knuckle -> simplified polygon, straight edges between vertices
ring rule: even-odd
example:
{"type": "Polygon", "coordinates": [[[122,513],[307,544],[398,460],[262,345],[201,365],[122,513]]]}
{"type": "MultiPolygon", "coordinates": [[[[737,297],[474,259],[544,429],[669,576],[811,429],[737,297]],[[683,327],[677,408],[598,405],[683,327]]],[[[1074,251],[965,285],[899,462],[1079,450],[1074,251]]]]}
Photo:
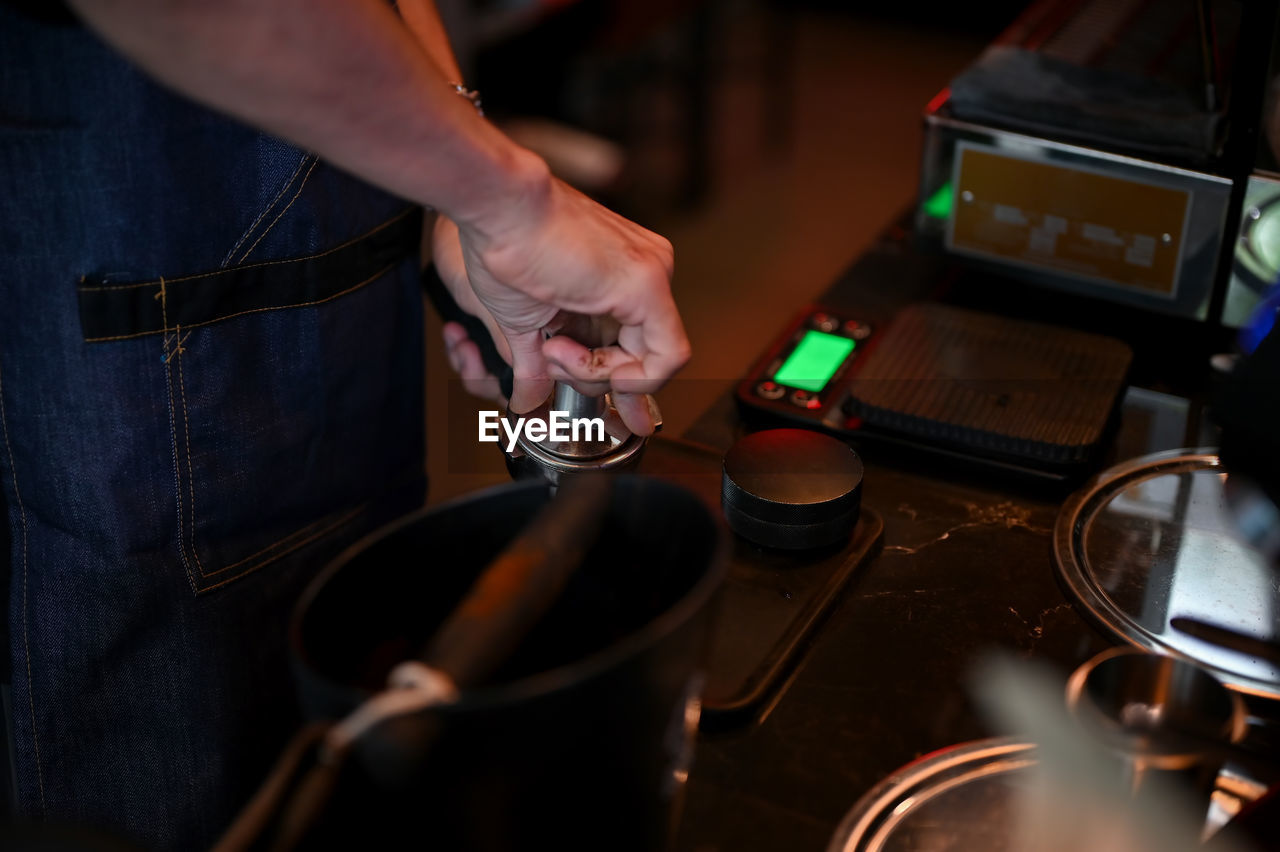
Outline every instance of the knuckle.
{"type": "Polygon", "coordinates": [[[674,261],[674,246],[667,238],[659,237],[659,255],[668,266],[674,261]]]}
{"type": "Polygon", "coordinates": [[[657,264],[647,264],[635,267],[635,273],[639,286],[650,291],[663,291],[669,287],[670,279],[664,268],[657,264]]]}
{"type": "Polygon", "coordinates": [[[670,241],[665,238],[659,237],[660,242],[658,249],[658,255],[659,261],[664,269],[668,278],[671,277],[674,271],[674,248],[670,241]]]}
{"type": "Polygon", "coordinates": [[[692,356],[692,346],[686,339],[678,344],[673,350],[671,358],[675,371],[687,365],[692,356]]]}

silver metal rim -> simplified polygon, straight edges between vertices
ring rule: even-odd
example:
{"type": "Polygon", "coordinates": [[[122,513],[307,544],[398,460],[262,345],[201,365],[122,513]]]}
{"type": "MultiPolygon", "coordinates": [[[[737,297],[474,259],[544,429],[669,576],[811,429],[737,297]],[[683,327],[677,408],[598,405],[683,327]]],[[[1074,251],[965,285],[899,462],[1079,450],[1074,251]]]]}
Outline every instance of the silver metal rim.
{"type": "Polygon", "coordinates": [[[1097,511],[1122,489],[1142,479],[1168,474],[1223,469],[1215,447],[1167,451],[1145,456],[1122,463],[1098,474],[1068,498],[1059,511],[1053,533],[1053,558],[1060,579],[1083,612],[1096,626],[1116,639],[1138,648],[1183,659],[1210,671],[1229,688],[1238,692],[1270,699],[1280,698],[1280,684],[1247,677],[1201,660],[1176,649],[1141,625],[1120,609],[1094,581],[1082,551],[1085,534],[1097,511]]]}
{"type": "MultiPolygon", "coordinates": [[[[1083,718],[1081,713],[1092,713],[1091,720],[1104,718],[1086,695],[1086,683],[1090,675],[1101,664],[1111,659],[1126,655],[1145,655],[1146,651],[1130,646],[1116,646],[1103,651],[1076,668],[1067,680],[1065,691],[1066,705],[1069,712],[1079,720],[1083,718]]],[[[1198,750],[1164,751],[1138,747],[1126,752],[1137,757],[1145,764],[1154,768],[1175,770],[1187,768],[1203,757],[1198,750]]],[[[1238,743],[1246,736],[1248,725],[1248,712],[1243,699],[1238,691],[1227,690],[1231,705],[1230,729],[1225,736],[1229,743],[1238,743]]],[[[1117,733],[1119,729],[1117,725],[1110,730],[1117,733]]],[[[1198,663],[1196,668],[1205,668],[1198,663]]]]}
{"type": "Polygon", "coordinates": [[[884,842],[908,815],[937,796],[973,780],[1025,769],[1035,764],[1034,745],[1014,738],[999,737],[975,741],[933,752],[897,770],[864,795],[845,816],[827,848],[827,852],[876,852],[884,847],[884,842]]]}
{"type": "Polygon", "coordinates": [[[524,451],[529,458],[536,459],[540,465],[564,473],[611,469],[624,467],[632,463],[634,457],[644,448],[644,439],[631,434],[622,442],[611,448],[607,454],[576,458],[561,455],[545,449],[535,442],[528,442],[522,436],[518,441],[518,448],[524,451]]]}

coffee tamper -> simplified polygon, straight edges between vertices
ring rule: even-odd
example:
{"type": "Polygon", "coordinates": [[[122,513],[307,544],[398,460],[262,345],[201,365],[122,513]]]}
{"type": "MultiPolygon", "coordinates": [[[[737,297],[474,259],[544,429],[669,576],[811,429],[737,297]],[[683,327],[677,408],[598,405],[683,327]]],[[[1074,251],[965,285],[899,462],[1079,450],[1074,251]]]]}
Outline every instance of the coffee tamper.
{"type": "MultiPolygon", "coordinates": [[[[579,424],[576,430],[571,425],[562,430],[569,433],[567,439],[557,439],[549,433],[544,440],[533,440],[521,429],[513,449],[505,454],[509,472],[515,479],[542,478],[555,486],[565,474],[626,469],[638,463],[646,442],[645,438],[633,434],[624,424],[609,396],[593,397],[582,394],[566,383],[556,383],[551,398],[525,416],[529,420],[538,419],[548,423],[558,420],[563,424],[579,424]],[[591,428],[594,423],[602,424],[602,428],[591,428]]],[[[651,398],[645,397],[659,427],[657,409],[651,398]]]]}
{"type": "MultiPolygon", "coordinates": [[[[628,430],[608,397],[588,397],[567,384],[557,382],[550,400],[523,416],[527,421],[536,419],[549,424],[553,410],[571,424],[575,421],[600,419],[603,429],[580,429],[575,439],[571,430],[568,440],[556,440],[549,434],[544,440],[532,441],[522,429],[511,452],[503,449],[509,471],[515,479],[543,478],[555,486],[564,474],[629,468],[638,462],[646,440],[628,430]]],[[[498,380],[504,396],[510,398],[513,391],[513,370],[501,357],[489,331],[479,319],[462,311],[432,265],[423,272],[423,287],[443,319],[461,324],[478,347],[485,366],[498,380]]],[[[586,321],[578,323],[575,336],[587,346],[597,346],[604,342],[599,319],[582,318],[586,321]]],[[[657,430],[661,425],[659,412],[651,396],[645,396],[657,430]]]]}
{"type": "Polygon", "coordinates": [[[815,549],[848,542],[860,516],[863,464],[851,447],[832,436],[805,429],[781,428],[752,433],[739,439],[724,456],[722,472],[722,506],[727,523],[734,532],[757,545],[785,550],[815,549]]]}

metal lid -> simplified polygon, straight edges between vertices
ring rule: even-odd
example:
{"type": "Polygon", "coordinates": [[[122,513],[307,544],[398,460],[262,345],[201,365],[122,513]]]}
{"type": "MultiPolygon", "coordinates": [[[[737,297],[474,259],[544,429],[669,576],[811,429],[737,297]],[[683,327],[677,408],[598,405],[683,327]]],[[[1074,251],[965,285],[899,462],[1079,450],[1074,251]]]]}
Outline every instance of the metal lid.
{"type": "Polygon", "coordinates": [[[983,850],[987,852],[1003,852],[1016,848],[1015,798],[1025,781],[1025,770],[1037,764],[1032,745],[1005,737],[970,742],[937,751],[901,768],[864,795],[846,815],[827,848],[827,852],[901,852],[924,850],[983,850]]]}
{"type": "Polygon", "coordinates": [[[1101,473],[1065,501],[1054,529],[1054,559],[1065,587],[1095,623],[1120,640],[1146,650],[1183,657],[1209,669],[1228,687],[1249,694],[1280,699],[1280,666],[1197,639],[1171,627],[1174,617],[1198,619],[1265,640],[1275,640],[1276,613],[1280,611],[1280,591],[1275,572],[1260,553],[1244,542],[1227,510],[1223,489],[1228,475],[1213,448],[1160,453],[1132,460],[1101,473]]]}

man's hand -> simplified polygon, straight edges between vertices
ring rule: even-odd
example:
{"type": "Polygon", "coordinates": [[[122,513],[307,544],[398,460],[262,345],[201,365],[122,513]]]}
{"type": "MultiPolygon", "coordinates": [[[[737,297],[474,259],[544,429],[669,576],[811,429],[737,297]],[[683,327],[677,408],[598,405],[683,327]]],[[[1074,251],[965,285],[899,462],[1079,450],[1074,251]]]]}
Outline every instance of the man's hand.
{"type": "MultiPolygon", "coordinates": [[[[434,254],[438,270],[461,307],[484,321],[504,357],[512,364],[516,382],[510,408],[517,413],[533,409],[549,395],[552,381],[569,381],[587,394],[610,391],[624,421],[635,434],[649,435],[655,426],[641,394],[654,392],[689,360],[690,348],[669,290],[674,257],[669,241],[613,213],[550,176],[544,184],[492,215],[461,226],[442,216],[435,227],[434,254]],[[592,349],[577,337],[598,336],[592,349]]],[[[474,372],[470,351],[456,335],[445,338],[456,366],[474,372]]]]}

